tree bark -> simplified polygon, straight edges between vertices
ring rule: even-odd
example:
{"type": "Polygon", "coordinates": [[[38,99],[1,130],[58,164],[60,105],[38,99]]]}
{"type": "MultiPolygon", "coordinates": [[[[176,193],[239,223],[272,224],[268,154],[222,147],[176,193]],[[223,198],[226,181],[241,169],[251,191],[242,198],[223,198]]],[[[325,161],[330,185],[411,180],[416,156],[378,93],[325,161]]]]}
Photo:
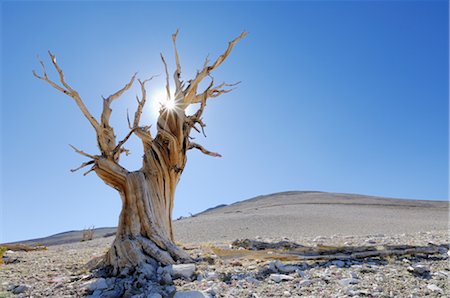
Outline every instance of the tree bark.
{"type": "Polygon", "coordinates": [[[99,155],[88,154],[72,146],[75,151],[90,159],[71,171],[76,171],[87,166],[93,166],[85,175],[93,171],[107,184],[118,191],[122,199],[122,206],[116,238],[101,264],[110,269],[110,274],[117,275],[126,269],[133,271],[139,270],[151,275],[159,264],[167,265],[179,262],[192,262],[191,256],[175,245],[172,227],[172,214],[175,190],[186,163],[186,154],[189,149],[196,149],[209,156],[218,157],[222,155],[210,151],[198,144],[190,141],[190,134],[192,129],[202,133],[205,126],[202,117],[207,99],[216,97],[234,90],[225,88],[237,85],[223,83],[215,85],[211,72],[222,64],[238,41],[248,34],[243,32],[229,43],[227,49],[212,64],[207,57],[202,69],[198,71],[194,79],[184,82],[181,78],[181,68],[176,43],[178,31],[172,35],[176,65],[173,77],[175,85],[175,97],[171,97],[168,68],[162,53],[161,58],[165,68],[167,100],[173,100],[174,105],[166,105],[161,108],[157,122],[157,135],[153,138],[149,130],[150,126],[140,126],[140,119],[146,100],[146,93],[145,83],[151,80],[138,80],[141,88],[141,97],[137,99],[138,104],[132,124],[128,118],[130,132],[118,143],[113,128],[109,122],[112,111],[111,104],[132,86],[136,77],[136,73],[123,88],[103,99],[103,110],[99,121],[90,113],[80,95],[66,82],[64,74],[56,61],[56,56],[48,52],[50,58],[59,78],[59,84],[48,77],[43,60],[39,61],[44,74],[40,75],[33,71],[35,77],[46,82],[59,91],[72,98],[96,132],[99,155]],[[129,153],[123,146],[133,133],[141,140],[144,149],[143,164],[139,171],[129,172],[119,164],[121,153],[129,153]],[[199,108],[193,115],[187,116],[185,112],[187,106],[199,104],[199,108]],[[202,93],[198,91],[200,83],[208,77],[212,81],[202,93]]]}

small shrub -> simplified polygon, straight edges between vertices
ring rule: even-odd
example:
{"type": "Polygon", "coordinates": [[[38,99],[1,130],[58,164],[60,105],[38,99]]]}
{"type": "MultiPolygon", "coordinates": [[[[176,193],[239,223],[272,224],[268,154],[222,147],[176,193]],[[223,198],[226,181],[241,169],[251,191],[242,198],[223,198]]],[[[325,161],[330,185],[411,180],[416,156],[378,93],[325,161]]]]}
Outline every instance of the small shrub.
{"type": "Polygon", "coordinates": [[[3,257],[4,253],[8,250],[7,249],[6,247],[0,247],[0,264],[3,264],[3,257]]]}
{"type": "Polygon", "coordinates": [[[88,241],[93,239],[94,231],[94,226],[91,227],[83,230],[83,234],[82,237],[81,242],[88,241]]]}

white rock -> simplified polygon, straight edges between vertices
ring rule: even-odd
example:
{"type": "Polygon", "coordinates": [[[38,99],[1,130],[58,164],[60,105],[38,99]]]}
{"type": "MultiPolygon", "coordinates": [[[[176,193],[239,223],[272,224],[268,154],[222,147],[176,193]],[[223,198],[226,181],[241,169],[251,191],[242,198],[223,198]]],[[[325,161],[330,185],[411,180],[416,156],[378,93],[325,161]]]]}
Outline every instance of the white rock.
{"type": "Polygon", "coordinates": [[[186,291],[182,292],[176,292],[173,298],[207,298],[208,296],[203,293],[204,292],[196,291],[186,291]]]}
{"type": "Polygon", "coordinates": [[[101,278],[97,279],[92,279],[92,280],[88,282],[83,284],[82,287],[92,291],[100,290],[108,288],[107,282],[106,282],[105,278],[101,278]]]}
{"type": "Polygon", "coordinates": [[[349,286],[351,284],[356,284],[360,281],[357,279],[351,278],[348,278],[344,279],[338,280],[338,283],[343,286],[349,286]]]}
{"type": "Polygon", "coordinates": [[[282,261],[277,260],[276,261],[269,263],[269,269],[273,272],[290,273],[295,272],[298,268],[297,266],[291,265],[286,265],[281,262],[282,261]]]}
{"type": "Polygon", "coordinates": [[[196,269],[195,264],[175,264],[177,265],[172,265],[170,273],[172,276],[173,277],[177,278],[178,277],[182,277],[188,279],[192,276],[195,270],[196,269]]]}
{"type": "Polygon", "coordinates": [[[326,239],[326,237],[322,236],[318,236],[316,237],[311,241],[316,242],[321,241],[326,239]]]}
{"type": "Polygon", "coordinates": [[[213,272],[207,272],[206,275],[206,279],[209,280],[213,280],[218,278],[218,276],[217,272],[211,271],[213,272]]]}
{"type": "Polygon", "coordinates": [[[430,284],[426,286],[428,287],[427,288],[433,292],[438,292],[442,294],[444,293],[443,289],[434,284],[430,284]]]}
{"type": "Polygon", "coordinates": [[[291,295],[292,294],[288,291],[284,291],[283,294],[285,297],[290,297],[291,295]]]}
{"type": "Polygon", "coordinates": [[[270,279],[278,283],[278,282],[285,281],[293,280],[294,278],[292,276],[281,274],[271,274],[270,277],[270,279]]]}
{"type": "Polygon", "coordinates": [[[306,279],[304,280],[302,280],[299,284],[300,287],[306,287],[310,286],[313,282],[312,280],[306,279]]]}

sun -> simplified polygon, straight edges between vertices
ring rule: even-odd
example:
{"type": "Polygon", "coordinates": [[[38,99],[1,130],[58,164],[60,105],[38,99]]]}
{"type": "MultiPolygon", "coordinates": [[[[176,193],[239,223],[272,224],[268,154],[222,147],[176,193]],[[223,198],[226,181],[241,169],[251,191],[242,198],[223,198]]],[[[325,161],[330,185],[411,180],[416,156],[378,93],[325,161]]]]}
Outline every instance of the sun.
{"type": "Polygon", "coordinates": [[[152,116],[156,118],[159,116],[159,111],[163,108],[165,108],[169,110],[173,110],[177,107],[176,106],[173,93],[171,94],[171,98],[169,99],[167,95],[166,89],[162,88],[160,88],[150,93],[149,99],[150,103],[150,110],[152,116]]]}

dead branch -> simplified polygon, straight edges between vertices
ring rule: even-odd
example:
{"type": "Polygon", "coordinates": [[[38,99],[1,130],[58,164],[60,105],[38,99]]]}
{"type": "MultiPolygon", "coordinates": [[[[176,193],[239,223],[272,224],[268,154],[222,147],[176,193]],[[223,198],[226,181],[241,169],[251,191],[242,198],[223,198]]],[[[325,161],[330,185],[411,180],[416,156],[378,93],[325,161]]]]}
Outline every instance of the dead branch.
{"type": "Polygon", "coordinates": [[[160,53],[161,59],[164,65],[166,78],[166,86],[167,98],[169,99],[171,98],[170,89],[169,78],[168,67],[164,57],[162,53],[160,53]]]}
{"type": "Polygon", "coordinates": [[[73,146],[74,145],[69,144],[69,145],[75,152],[79,154],[90,158],[95,160],[96,158],[96,156],[91,155],[84,152],[80,150],[73,146]]]}
{"type": "Polygon", "coordinates": [[[59,66],[56,61],[56,56],[49,51],[48,52],[54,68],[58,71],[60,83],[64,86],[59,85],[50,79],[47,74],[44,62],[38,58],[43,70],[43,76],[38,75],[33,69],[33,74],[35,77],[48,83],[54,88],[59,91],[69,96],[74,99],[77,105],[85,117],[97,131],[99,128],[99,124],[95,118],[91,114],[88,110],[83,101],[77,92],[72,88],[69,85],[65,80],[64,74],[62,70],[59,66]]]}
{"type": "Polygon", "coordinates": [[[69,171],[74,172],[75,172],[81,169],[82,168],[95,163],[95,161],[94,160],[90,160],[92,161],[85,162],[81,164],[78,168],[72,169],[69,171]]]}
{"type": "Polygon", "coordinates": [[[112,111],[110,107],[111,103],[118,98],[125,92],[130,89],[134,82],[137,73],[135,73],[130,80],[124,87],[113,94],[112,94],[106,98],[103,98],[103,109],[101,117],[102,125],[103,127],[108,126],[109,128],[109,122],[110,116],[112,111]]]}
{"type": "Polygon", "coordinates": [[[201,151],[203,153],[210,156],[215,157],[221,157],[223,156],[218,153],[214,152],[212,152],[206,149],[202,146],[196,143],[192,142],[190,142],[188,147],[187,150],[193,149],[197,149],[201,151]]]}
{"type": "Polygon", "coordinates": [[[181,72],[181,67],[179,59],[179,56],[177,48],[176,43],[177,36],[179,32],[179,29],[177,29],[175,33],[172,35],[172,39],[174,48],[174,52],[176,64],[176,69],[174,73],[174,80],[176,88],[176,94],[178,94],[180,93],[182,89],[181,72]]]}
{"type": "Polygon", "coordinates": [[[199,72],[197,74],[194,80],[190,81],[190,83],[185,93],[185,102],[190,105],[195,100],[198,86],[203,79],[207,76],[215,69],[222,64],[231,52],[236,43],[247,36],[247,32],[244,31],[237,37],[230,42],[229,42],[228,46],[226,50],[222,55],[218,57],[214,63],[208,66],[209,61],[206,59],[203,69],[199,72]]]}
{"type": "Polygon", "coordinates": [[[261,259],[298,260],[306,260],[317,261],[363,259],[367,258],[425,254],[430,255],[435,254],[439,254],[444,247],[448,251],[448,244],[423,246],[401,245],[365,246],[316,246],[310,247],[301,245],[294,242],[284,241],[273,243],[264,242],[255,240],[244,239],[234,241],[232,245],[234,249],[225,249],[213,248],[213,251],[219,256],[226,259],[233,258],[261,259]]]}

